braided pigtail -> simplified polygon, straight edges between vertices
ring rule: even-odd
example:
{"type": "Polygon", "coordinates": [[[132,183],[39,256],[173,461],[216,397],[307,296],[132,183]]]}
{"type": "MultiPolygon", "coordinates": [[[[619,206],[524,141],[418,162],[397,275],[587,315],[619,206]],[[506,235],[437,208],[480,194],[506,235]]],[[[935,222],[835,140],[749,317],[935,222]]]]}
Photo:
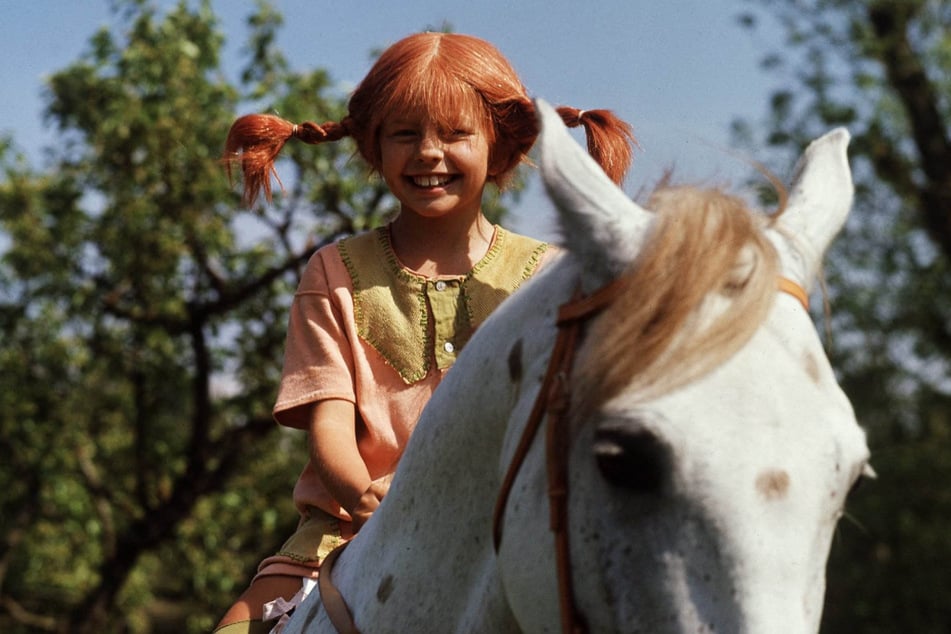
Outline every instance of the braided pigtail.
{"type": "Polygon", "coordinates": [[[567,127],[584,126],[586,135],[588,152],[601,166],[610,178],[619,186],[622,182],[633,161],[633,147],[637,145],[630,125],[617,117],[610,110],[583,110],[565,106],[556,108],[567,127]]]}
{"type": "Polygon", "coordinates": [[[244,181],[243,200],[248,207],[252,207],[262,189],[267,200],[271,200],[271,178],[272,173],[283,188],[274,166],[274,162],[287,141],[295,137],[304,142],[312,144],[338,140],[349,135],[346,119],[340,123],[330,122],[321,125],[311,122],[305,122],[299,125],[294,124],[274,115],[256,114],[241,117],[234,122],[227,136],[223,160],[230,179],[234,163],[240,163],[244,181]]]}

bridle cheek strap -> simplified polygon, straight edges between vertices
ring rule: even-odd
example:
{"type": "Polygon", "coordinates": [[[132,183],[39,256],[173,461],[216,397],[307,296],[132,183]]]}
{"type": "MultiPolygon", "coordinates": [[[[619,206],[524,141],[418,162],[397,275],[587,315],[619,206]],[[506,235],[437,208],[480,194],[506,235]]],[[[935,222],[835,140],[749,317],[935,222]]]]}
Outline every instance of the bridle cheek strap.
{"type": "Polygon", "coordinates": [[[568,473],[569,433],[567,412],[569,407],[568,382],[581,327],[585,321],[610,304],[624,290],[625,282],[620,278],[588,296],[577,295],[570,301],[559,308],[557,321],[558,333],[548,366],[537,397],[500,489],[493,515],[493,541],[497,553],[501,544],[503,519],[508,498],[517,475],[543,419],[547,415],[546,450],[546,464],[550,513],[550,527],[554,535],[560,613],[563,632],[574,634],[585,634],[587,625],[575,602],[571,572],[568,514],[568,473]]]}

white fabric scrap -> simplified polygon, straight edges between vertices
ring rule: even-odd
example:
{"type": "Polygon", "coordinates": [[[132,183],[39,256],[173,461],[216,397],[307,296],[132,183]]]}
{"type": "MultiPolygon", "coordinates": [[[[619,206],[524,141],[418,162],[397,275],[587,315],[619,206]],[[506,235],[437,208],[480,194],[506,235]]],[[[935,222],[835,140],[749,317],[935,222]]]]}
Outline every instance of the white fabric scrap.
{"type": "Polygon", "coordinates": [[[302,588],[288,601],[281,597],[264,604],[263,609],[263,621],[269,621],[273,619],[279,619],[275,626],[271,629],[270,634],[281,634],[284,627],[290,618],[290,613],[306,598],[316,585],[316,580],[309,578],[302,578],[302,588]]]}

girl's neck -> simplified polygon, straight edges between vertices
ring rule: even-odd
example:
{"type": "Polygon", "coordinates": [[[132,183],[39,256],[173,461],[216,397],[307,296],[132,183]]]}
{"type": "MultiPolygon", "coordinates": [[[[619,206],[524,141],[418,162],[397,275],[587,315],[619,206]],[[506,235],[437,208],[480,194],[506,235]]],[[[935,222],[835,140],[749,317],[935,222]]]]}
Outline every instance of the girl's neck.
{"type": "Polygon", "coordinates": [[[461,217],[454,214],[437,218],[426,218],[413,213],[401,213],[390,225],[390,238],[394,251],[403,265],[421,275],[428,277],[452,275],[465,275],[484,257],[490,248],[494,233],[494,227],[480,212],[474,217],[461,217]]]}

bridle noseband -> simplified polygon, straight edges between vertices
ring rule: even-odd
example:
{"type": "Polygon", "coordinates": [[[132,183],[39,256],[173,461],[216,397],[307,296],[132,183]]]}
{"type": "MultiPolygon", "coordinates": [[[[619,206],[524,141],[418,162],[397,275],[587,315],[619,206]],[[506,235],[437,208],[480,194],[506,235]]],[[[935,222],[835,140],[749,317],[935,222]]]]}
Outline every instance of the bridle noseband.
{"type": "MultiPolygon", "coordinates": [[[[626,287],[624,278],[619,278],[589,295],[578,295],[559,307],[556,324],[558,333],[545,375],[522,435],[501,485],[493,515],[493,543],[497,554],[501,545],[503,517],[511,489],[543,419],[547,416],[545,447],[550,513],[550,528],[554,534],[560,613],[563,632],[567,634],[585,634],[588,630],[584,617],[576,605],[572,582],[568,525],[568,472],[569,434],[567,413],[570,403],[568,386],[575,353],[583,324],[611,304],[626,287]]],[[[340,634],[359,634],[346,602],[331,580],[332,567],[336,559],[349,542],[344,542],[330,553],[321,564],[318,585],[322,603],[333,625],[340,634]]],[[[778,278],[778,290],[796,298],[808,312],[808,295],[801,285],[786,278],[778,278]]]]}

